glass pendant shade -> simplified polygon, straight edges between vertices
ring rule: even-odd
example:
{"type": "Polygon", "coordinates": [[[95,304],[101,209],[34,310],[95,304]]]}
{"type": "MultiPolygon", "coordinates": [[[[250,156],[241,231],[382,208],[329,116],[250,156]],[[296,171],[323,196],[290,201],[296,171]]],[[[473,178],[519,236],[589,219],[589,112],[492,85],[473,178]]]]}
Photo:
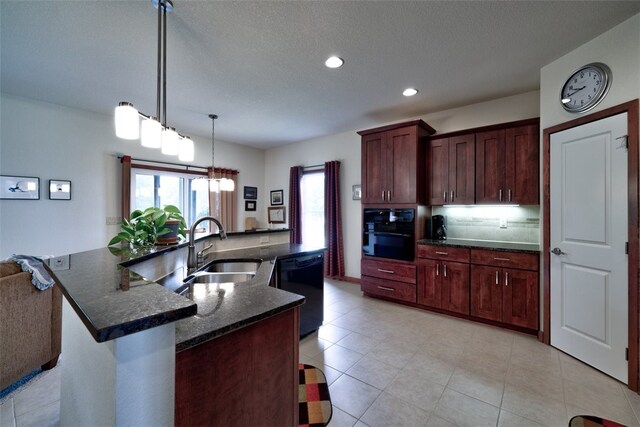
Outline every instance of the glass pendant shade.
{"type": "Polygon", "coordinates": [[[178,156],[180,161],[188,162],[192,162],[194,159],[194,143],[189,137],[185,137],[180,140],[179,148],[179,152],[178,156]]]}
{"type": "Polygon", "coordinates": [[[134,140],[139,138],[140,128],[138,112],[131,103],[125,102],[120,102],[118,106],[115,110],[115,118],[116,136],[123,139],[134,140]]]}
{"type": "Polygon", "coordinates": [[[209,191],[211,192],[218,193],[220,190],[220,184],[219,180],[215,179],[211,179],[209,182],[209,191]]]}
{"type": "Polygon", "coordinates": [[[162,145],[161,152],[166,155],[178,155],[179,151],[179,137],[177,133],[174,128],[169,128],[162,131],[162,145]]]}
{"type": "Polygon", "coordinates": [[[158,122],[156,118],[150,116],[150,118],[143,120],[141,126],[141,145],[145,147],[152,148],[161,148],[162,142],[162,125],[158,122]]]}
{"type": "Polygon", "coordinates": [[[222,178],[220,181],[220,190],[223,191],[233,191],[235,187],[234,181],[231,179],[226,178],[222,178]]]}

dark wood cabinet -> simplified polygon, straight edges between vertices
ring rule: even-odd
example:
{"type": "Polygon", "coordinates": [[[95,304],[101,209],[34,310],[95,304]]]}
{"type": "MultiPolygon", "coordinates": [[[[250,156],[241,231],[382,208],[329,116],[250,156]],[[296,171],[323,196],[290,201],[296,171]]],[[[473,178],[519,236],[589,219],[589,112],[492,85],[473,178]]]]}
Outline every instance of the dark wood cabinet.
{"type": "Polygon", "coordinates": [[[299,348],[299,307],[289,310],[183,351],[176,353],[175,374],[175,426],[211,425],[222,426],[298,426],[298,370],[299,348]]]}
{"type": "Polygon", "coordinates": [[[361,259],[361,290],[366,294],[385,297],[386,298],[415,303],[416,301],[416,274],[417,270],[415,265],[411,263],[398,262],[367,258],[361,259]]]}
{"type": "Polygon", "coordinates": [[[538,255],[498,251],[473,249],[471,253],[471,283],[470,287],[471,297],[471,315],[529,329],[538,329],[538,303],[539,299],[538,266],[538,255]]]}
{"type": "Polygon", "coordinates": [[[475,200],[477,204],[497,204],[501,203],[512,204],[539,204],[538,178],[539,174],[539,157],[538,124],[533,124],[517,127],[511,127],[504,129],[495,129],[475,134],[475,200]]]}
{"type": "Polygon", "coordinates": [[[464,314],[469,314],[469,304],[470,300],[469,287],[469,264],[465,264],[452,262],[442,262],[442,274],[441,278],[442,288],[442,309],[453,312],[464,314]]]}
{"type": "Polygon", "coordinates": [[[474,204],[474,198],[475,162],[474,158],[475,148],[475,134],[469,134],[446,138],[438,138],[430,140],[429,149],[429,205],[460,204],[474,204]]]}
{"type": "Polygon", "coordinates": [[[462,314],[469,314],[469,250],[465,249],[420,245],[418,249],[418,257],[434,257],[432,258],[419,258],[418,263],[418,277],[417,300],[418,304],[462,314]]]}
{"type": "Polygon", "coordinates": [[[423,203],[425,176],[424,160],[426,155],[426,138],[435,132],[431,127],[420,120],[357,132],[361,135],[362,175],[362,203],[383,203],[387,204],[414,203],[423,203]]]}

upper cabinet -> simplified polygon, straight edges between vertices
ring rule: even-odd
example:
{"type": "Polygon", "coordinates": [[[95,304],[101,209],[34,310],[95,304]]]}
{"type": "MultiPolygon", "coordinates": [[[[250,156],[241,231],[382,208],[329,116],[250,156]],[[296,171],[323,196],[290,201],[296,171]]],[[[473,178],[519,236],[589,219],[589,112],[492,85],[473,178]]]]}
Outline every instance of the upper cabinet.
{"type": "Polygon", "coordinates": [[[485,131],[476,134],[475,177],[476,193],[476,204],[515,204],[534,205],[539,204],[539,157],[538,124],[532,124],[523,126],[485,131]]]}
{"type": "Polygon", "coordinates": [[[427,137],[436,131],[422,120],[418,120],[357,132],[362,138],[362,179],[361,183],[362,193],[362,203],[376,203],[393,204],[410,203],[424,203],[425,186],[424,188],[425,177],[424,168],[427,137]]]}
{"type": "Polygon", "coordinates": [[[474,133],[447,138],[433,138],[429,145],[429,156],[430,162],[428,186],[429,190],[429,205],[460,204],[474,204],[475,137],[474,133]]]}

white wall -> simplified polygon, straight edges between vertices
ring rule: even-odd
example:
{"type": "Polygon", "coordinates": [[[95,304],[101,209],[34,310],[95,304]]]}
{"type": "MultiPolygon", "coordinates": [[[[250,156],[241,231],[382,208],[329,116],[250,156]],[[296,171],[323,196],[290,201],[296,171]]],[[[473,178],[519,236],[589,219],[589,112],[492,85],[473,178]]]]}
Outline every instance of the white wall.
{"type": "MultiPolygon", "coordinates": [[[[541,70],[540,108],[541,130],[548,127],[572,120],[578,117],[596,112],[640,97],[640,13],[553,62],[545,66],[541,70]],[[567,112],[561,107],[559,93],[566,79],[577,69],[591,62],[601,62],[607,64],[611,69],[613,78],[609,93],[597,107],[584,114],[572,114],[567,112]]],[[[541,136],[541,169],[544,161],[541,136]]],[[[541,320],[544,315],[541,300],[541,320]]],[[[544,274],[541,268],[541,283],[544,274]]]]}
{"type": "MultiPolygon", "coordinates": [[[[361,170],[360,137],[356,133],[360,128],[352,131],[270,149],[266,151],[265,164],[265,191],[284,189],[285,205],[288,205],[289,168],[298,164],[304,166],[321,164],[329,160],[341,160],[341,193],[346,275],[352,277],[360,277],[361,235],[361,202],[352,200],[352,185],[361,183],[361,170]]],[[[437,133],[442,133],[511,121],[539,117],[539,93],[534,91],[522,94],[426,115],[419,117],[436,129],[437,133]]],[[[409,117],[405,120],[412,120],[416,117],[409,117]]],[[[380,123],[380,127],[390,123],[380,123]]]]}
{"type": "MultiPolygon", "coordinates": [[[[173,161],[156,150],[141,147],[137,141],[127,141],[116,138],[114,132],[113,117],[2,94],[0,100],[0,174],[40,177],[40,201],[0,200],[0,258],[5,258],[14,253],[24,253],[38,255],[59,255],[103,247],[118,230],[118,225],[106,226],[106,217],[120,217],[120,167],[116,155],[128,154],[134,157],[152,160],[173,161]],[[72,201],[48,201],[48,179],[72,180],[72,201]]],[[[246,185],[259,187],[259,198],[264,197],[264,150],[216,141],[216,166],[239,169],[238,227],[243,228],[245,214],[241,188],[246,185]]],[[[210,166],[211,158],[210,137],[192,135],[196,149],[195,165],[210,166]]],[[[259,203],[257,214],[264,217],[264,207],[259,203]]],[[[203,120],[209,120],[204,113],[203,120]]]]}
{"type": "Polygon", "coordinates": [[[571,120],[584,114],[572,114],[565,111],[560,104],[560,91],[565,81],[574,71],[582,66],[592,62],[602,62],[610,67],[613,77],[611,86],[608,94],[602,102],[594,109],[585,114],[589,114],[638,98],[640,94],[640,14],[638,14],[564,56],[541,68],[540,107],[541,129],[571,120]]]}

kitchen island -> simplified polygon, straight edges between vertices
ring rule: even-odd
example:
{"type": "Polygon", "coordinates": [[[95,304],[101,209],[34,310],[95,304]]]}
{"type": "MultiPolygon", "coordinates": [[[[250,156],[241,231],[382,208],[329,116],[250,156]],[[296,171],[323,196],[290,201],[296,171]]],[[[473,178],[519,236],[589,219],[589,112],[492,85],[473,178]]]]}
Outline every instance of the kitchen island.
{"type": "Polygon", "coordinates": [[[220,259],[250,258],[262,261],[252,280],[234,284],[223,292],[212,292],[195,302],[171,290],[186,277],[186,247],[155,248],[142,254],[124,254],[107,248],[70,255],[70,270],[55,272],[64,294],[61,424],[76,425],[102,424],[169,425],[190,423],[180,419],[179,409],[186,406],[175,402],[184,395],[187,409],[193,404],[201,409],[214,401],[234,411],[239,421],[253,402],[250,394],[238,401],[240,386],[272,387],[287,399],[279,399],[277,394],[271,396],[272,402],[262,399],[263,408],[269,413],[269,405],[278,401],[279,406],[265,422],[277,425],[293,424],[297,406],[296,383],[298,347],[298,311],[304,297],[270,287],[275,261],[279,257],[323,250],[299,245],[281,244],[208,254],[205,263],[220,259]],[[273,378],[275,368],[289,373],[282,378],[273,378]],[[198,304],[209,307],[206,313],[199,311],[198,304]],[[222,392],[215,400],[211,390],[222,392]],[[255,384],[246,382],[249,372],[255,384]],[[208,378],[205,367],[213,372],[208,378]],[[223,388],[222,375],[228,383],[223,388]],[[196,399],[189,394],[199,393],[196,399]]]}

